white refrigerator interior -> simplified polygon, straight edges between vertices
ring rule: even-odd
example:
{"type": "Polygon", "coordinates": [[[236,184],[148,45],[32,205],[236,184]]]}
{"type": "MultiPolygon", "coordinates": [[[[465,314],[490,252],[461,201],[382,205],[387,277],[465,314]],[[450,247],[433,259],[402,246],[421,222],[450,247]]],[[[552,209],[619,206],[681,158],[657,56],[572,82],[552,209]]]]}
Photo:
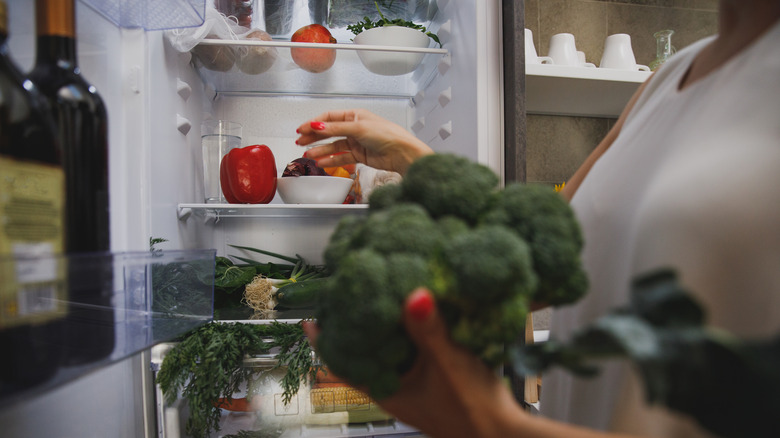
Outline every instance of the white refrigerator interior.
{"type": "MultiPolygon", "coordinates": [[[[286,208],[278,196],[271,203],[280,208],[226,216],[206,207],[184,207],[203,203],[200,125],[206,118],[236,121],[243,125],[242,146],[265,143],[273,150],[280,174],[286,163],[301,156],[304,150],[294,144],[297,125],[329,109],[364,107],[406,127],[438,151],[459,153],[482,163],[503,174],[503,122],[500,1],[496,0],[440,1],[429,28],[439,34],[446,55],[426,56],[422,67],[431,77],[413,80],[399,92],[388,96],[382,81],[392,81],[367,72],[357,75],[339,70],[340,62],[358,64],[354,50],[340,50],[333,70],[324,74],[335,82],[354,82],[357,92],[286,91],[285,76],[298,87],[314,75],[295,68],[289,60],[272,71],[281,83],[272,89],[232,89],[229,80],[238,73],[211,81],[193,67],[189,53],[179,53],[167,42],[164,32],[119,27],[81,1],[77,1],[78,57],[84,77],[97,88],[107,104],[110,128],[110,191],[112,252],[148,250],[150,237],[168,239],[159,248],[166,250],[214,248],[221,257],[236,253],[229,245],[253,246],[286,254],[299,254],[314,264],[321,262],[321,252],[336,222],[346,213],[336,208],[321,214],[316,210],[286,208]]],[[[46,393],[28,397],[13,406],[0,407],[0,426],[7,437],[112,437],[173,436],[160,428],[148,351],[89,374],[46,393]]],[[[34,1],[9,0],[11,54],[25,72],[35,60],[34,1]]],[[[295,0],[296,7],[305,7],[306,1],[295,0]]]]}

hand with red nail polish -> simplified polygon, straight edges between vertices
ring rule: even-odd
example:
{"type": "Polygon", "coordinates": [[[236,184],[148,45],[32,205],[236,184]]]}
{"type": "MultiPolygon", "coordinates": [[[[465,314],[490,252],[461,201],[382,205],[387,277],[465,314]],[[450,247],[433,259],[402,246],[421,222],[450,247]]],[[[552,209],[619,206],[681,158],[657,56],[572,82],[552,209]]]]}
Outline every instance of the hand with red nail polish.
{"type": "Polygon", "coordinates": [[[426,320],[432,312],[435,305],[434,300],[430,292],[425,289],[418,289],[411,294],[407,300],[407,314],[415,320],[422,321],[426,320]]]}
{"type": "Polygon", "coordinates": [[[333,142],[313,147],[308,150],[308,157],[317,160],[320,167],[335,167],[361,163],[379,169],[397,172],[403,174],[411,163],[421,156],[432,154],[433,150],[404,128],[366,110],[357,109],[353,110],[330,111],[304,123],[297,128],[299,135],[297,144],[305,146],[331,138],[333,142]]]}
{"type": "Polygon", "coordinates": [[[418,352],[416,360],[409,372],[402,377],[401,388],[394,395],[376,402],[385,410],[404,422],[420,429],[427,437],[500,437],[521,436],[516,421],[528,417],[498,375],[475,356],[451,340],[446,324],[437,310],[436,301],[431,291],[425,288],[417,288],[407,298],[404,305],[404,325],[418,352]]]}

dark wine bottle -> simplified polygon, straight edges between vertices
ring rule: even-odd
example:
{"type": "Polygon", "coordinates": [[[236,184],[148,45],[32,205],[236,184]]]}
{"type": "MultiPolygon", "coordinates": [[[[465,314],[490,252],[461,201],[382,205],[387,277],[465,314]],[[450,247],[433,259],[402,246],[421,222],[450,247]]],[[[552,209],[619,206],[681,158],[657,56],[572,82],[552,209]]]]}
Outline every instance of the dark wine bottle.
{"type": "Polygon", "coordinates": [[[111,303],[113,284],[113,267],[110,261],[108,188],[108,119],[105,104],[95,88],[84,79],[78,66],[76,38],[75,0],[36,0],[36,60],[30,76],[49,100],[62,148],[66,183],[65,222],[65,251],[69,257],[68,280],[69,306],[65,332],[65,362],[71,365],[93,362],[109,356],[114,346],[114,315],[111,303]]]}
{"type": "Polygon", "coordinates": [[[4,352],[0,365],[0,395],[5,395],[49,380],[56,372],[59,366],[62,323],[65,314],[66,278],[65,264],[62,254],[64,247],[64,212],[65,180],[60,148],[54,122],[45,99],[30,80],[25,78],[10,58],[7,42],[7,6],[4,0],[0,0],[0,351],[4,352]]]}

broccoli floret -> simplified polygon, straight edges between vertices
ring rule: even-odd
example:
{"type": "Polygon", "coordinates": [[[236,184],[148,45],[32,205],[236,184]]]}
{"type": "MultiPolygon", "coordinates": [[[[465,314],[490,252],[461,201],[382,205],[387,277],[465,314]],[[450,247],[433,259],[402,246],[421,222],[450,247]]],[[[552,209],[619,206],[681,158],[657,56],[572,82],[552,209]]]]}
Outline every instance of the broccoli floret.
{"type": "Polygon", "coordinates": [[[422,283],[427,277],[427,262],[420,256],[405,254],[382,255],[370,249],[359,249],[343,258],[336,272],[328,278],[326,285],[320,295],[316,317],[322,330],[317,342],[317,349],[322,359],[335,374],[347,377],[354,384],[368,387],[371,395],[378,399],[388,396],[397,389],[399,376],[406,371],[412,362],[415,350],[403,329],[401,317],[404,299],[418,285],[416,278],[422,283]]]}
{"type": "Polygon", "coordinates": [[[377,211],[388,207],[396,203],[401,202],[402,198],[402,190],[400,184],[393,183],[389,183],[384,185],[377,187],[370,193],[368,202],[370,211],[377,211]]]}
{"type": "Polygon", "coordinates": [[[433,154],[421,158],[410,165],[401,183],[403,200],[413,202],[425,207],[434,219],[447,215],[453,215],[471,224],[475,223],[480,216],[490,205],[491,193],[496,190],[499,182],[498,176],[489,168],[454,154],[433,154]]]}
{"type": "Polygon", "coordinates": [[[460,234],[467,232],[470,228],[468,224],[464,221],[454,216],[443,216],[436,221],[438,226],[445,238],[450,239],[460,234]]]}
{"type": "Polygon", "coordinates": [[[461,315],[452,326],[451,333],[453,340],[463,345],[478,355],[490,366],[494,367],[506,362],[508,358],[506,345],[517,341],[519,335],[525,331],[525,321],[528,311],[528,299],[523,296],[517,296],[498,307],[493,307],[481,312],[472,314],[466,313],[461,315]]]}
{"type": "Polygon", "coordinates": [[[431,265],[427,259],[417,254],[398,253],[396,254],[390,254],[386,259],[386,265],[388,273],[388,284],[393,293],[401,294],[400,298],[404,300],[408,293],[421,286],[432,287],[433,274],[430,268],[431,265]]]}
{"type": "Polygon", "coordinates": [[[559,305],[576,301],[586,292],[588,285],[587,277],[583,270],[580,257],[583,244],[581,230],[572,210],[563,198],[551,188],[546,186],[515,183],[508,186],[497,194],[493,207],[483,218],[482,222],[486,224],[500,224],[511,228],[530,244],[533,263],[533,267],[539,279],[539,284],[534,296],[535,300],[553,305],[559,305]]]}
{"type": "Polygon", "coordinates": [[[366,218],[359,216],[345,216],[339,222],[330,237],[329,242],[323,253],[323,257],[325,264],[329,271],[335,270],[342,258],[348,254],[353,249],[362,245],[359,239],[362,237],[362,231],[366,218]]]}
{"type": "Polygon", "coordinates": [[[498,303],[507,298],[517,296],[530,297],[536,288],[537,280],[532,268],[531,254],[528,245],[521,238],[504,226],[496,225],[478,227],[457,235],[443,245],[440,261],[452,272],[455,284],[448,286],[446,293],[455,297],[475,303],[483,302],[490,303],[498,303]]]}
{"type": "Polygon", "coordinates": [[[407,203],[396,204],[368,216],[362,231],[364,246],[373,249],[382,254],[388,254],[402,252],[430,256],[441,244],[443,237],[435,222],[421,206],[407,203]]]}

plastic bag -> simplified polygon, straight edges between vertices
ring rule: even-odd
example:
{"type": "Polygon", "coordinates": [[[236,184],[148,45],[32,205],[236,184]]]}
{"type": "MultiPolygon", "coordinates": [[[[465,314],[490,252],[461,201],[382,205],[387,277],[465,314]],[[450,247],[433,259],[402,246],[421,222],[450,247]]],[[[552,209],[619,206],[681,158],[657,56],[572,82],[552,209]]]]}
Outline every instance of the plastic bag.
{"type": "Polygon", "coordinates": [[[372,191],[378,187],[387,184],[399,184],[402,180],[402,176],[398,173],[374,168],[361,163],[357,165],[357,174],[355,192],[356,203],[368,203],[372,191]]]}
{"type": "MultiPolygon", "coordinates": [[[[236,63],[240,71],[247,74],[259,74],[264,72],[271,68],[276,60],[277,56],[277,51],[275,47],[259,46],[237,46],[238,57],[236,63]]],[[[259,29],[253,29],[243,37],[248,40],[254,40],[271,41],[272,39],[268,33],[259,29]]]]}
{"type": "Polygon", "coordinates": [[[174,49],[180,52],[191,52],[194,59],[207,69],[224,72],[231,70],[235,64],[243,72],[249,74],[257,74],[267,71],[273,64],[277,57],[277,50],[273,47],[233,45],[219,45],[201,44],[205,39],[230,40],[238,41],[245,39],[270,40],[270,35],[260,29],[249,29],[238,24],[236,18],[232,16],[226,16],[212,7],[207,7],[204,23],[200,27],[176,29],[166,31],[165,35],[174,49]]]}

